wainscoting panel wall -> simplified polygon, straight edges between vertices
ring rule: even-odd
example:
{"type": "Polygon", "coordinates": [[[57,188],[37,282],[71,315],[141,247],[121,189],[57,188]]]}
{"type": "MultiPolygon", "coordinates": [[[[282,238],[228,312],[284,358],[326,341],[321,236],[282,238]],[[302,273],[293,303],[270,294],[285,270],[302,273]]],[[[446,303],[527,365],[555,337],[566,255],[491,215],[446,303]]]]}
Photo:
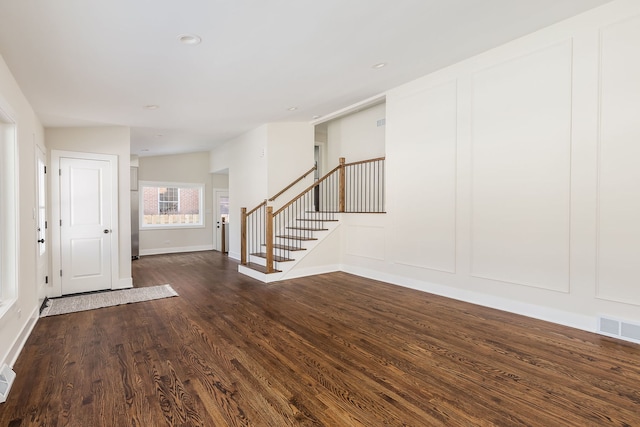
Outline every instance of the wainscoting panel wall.
{"type": "Polygon", "coordinates": [[[598,219],[598,257],[597,294],[599,298],[640,305],[640,287],[637,282],[640,275],[640,79],[640,16],[636,16],[604,27],[600,34],[600,123],[599,146],[598,219]]]}
{"type": "Polygon", "coordinates": [[[472,276],[564,292],[569,292],[571,134],[571,97],[572,43],[567,40],[474,73],[472,77],[471,109],[472,179],[471,233],[472,245],[472,276]]]}
{"type": "Polygon", "coordinates": [[[346,225],[346,254],[349,255],[384,261],[385,257],[384,227],[378,226],[356,225],[346,225]]]}
{"type": "Polygon", "coordinates": [[[394,263],[453,273],[456,269],[456,216],[457,92],[457,84],[454,80],[407,97],[395,100],[393,110],[388,112],[388,122],[392,128],[394,144],[402,145],[389,152],[388,160],[389,168],[395,173],[388,175],[389,188],[393,188],[393,200],[388,209],[393,211],[394,220],[392,226],[396,244],[392,253],[394,263]],[[401,180],[401,185],[395,185],[396,180],[401,180]]]}

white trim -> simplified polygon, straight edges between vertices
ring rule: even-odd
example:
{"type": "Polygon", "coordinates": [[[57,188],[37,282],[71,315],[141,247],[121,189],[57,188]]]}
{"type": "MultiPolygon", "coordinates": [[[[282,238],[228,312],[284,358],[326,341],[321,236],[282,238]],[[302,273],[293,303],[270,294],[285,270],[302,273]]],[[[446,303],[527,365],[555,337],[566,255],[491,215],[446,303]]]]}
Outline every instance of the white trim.
{"type": "Polygon", "coordinates": [[[361,111],[368,108],[378,104],[384,103],[386,100],[386,93],[382,93],[366,99],[357,103],[351,105],[321,117],[316,120],[310,122],[310,124],[314,126],[320,124],[361,111]]]}
{"type": "Polygon", "coordinates": [[[125,289],[132,288],[133,286],[133,279],[131,278],[120,278],[117,283],[115,283],[112,287],[113,290],[120,289],[125,289]]]}
{"type": "Polygon", "coordinates": [[[317,266],[301,269],[293,269],[287,272],[280,280],[286,280],[304,277],[335,272],[342,271],[342,266],[339,264],[331,264],[329,265],[317,266]]]}
{"type": "Polygon", "coordinates": [[[20,205],[21,201],[19,181],[20,173],[19,167],[20,163],[18,141],[19,127],[9,110],[9,105],[0,97],[0,118],[2,118],[0,132],[6,132],[7,138],[6,147],[3,142],[5,137],[0,138],[0,150],[3,154],[0,158],[0,166],[3,170],[4,176],[0,176],[0,195],[3,189],[9,190],[2,197],[2,208],[0,208],[0,232],[5,236],[7,245],[2,246],[4,242],[0,241],[0,319],[9,314],[17,302],[19,296],[20,270],[20,205]],[[11,200],[13,204],[7,204],[7,200],[11,200]],[[7,283],[3,284],[6,279],[7,283]]]}
{"type": "Polygon", "coordinates": [[[206,251],[213,250],[213,244],[208,245],[188,246],[182,247],[178,247],[156,248],[140,250],[140,256],[154,255],[176,253],[191,252],[206,251]]]}
{"type": "Polygon", "coordinates": [[[39,307],[35,307],[21,331],[16,336],[16,337],[9,347],[9,350],[6,354],[4,360],[0,360],[0,366],[3,364],[7,364],[8,366],[13,367],[25,344],[36,324],[39,318],[39,307]]]}
{"type": "Polygon", "coordinates": [[[60,204],[60,177],[58,172],[61,158],[68,158],[92,160],[100,160],[109,162],[111,169],[112,200],[111,207],[111,272],[111,289],[119,289],[119,198],[118,173],[119,169],[118,156],[110,154],[91,153],[59,150],[51,150],[51,193],[50,202],[51,224],[51,258],[52,262],[51,271],[51,277],[50,297],[62,296],[62,288],[61,279],[58,273],[61,269],[61,255],[60,204]]]}
{"type": "MultiPolygon", "coordinates": [[[[40,188],[39,180],[40,176],[39,163],[41,153],[43,161],[43,165],[46,171],[47,165],[47,158],[46,149],[43,149],[40,145],[35,142],[35,134],[34,137],[35,174],[35,219],[34,217],[36,227],[40,226],[39,218],[40,200],[39,201],[40,191],[44,192],[45,222],[48,226],[48,219],[49,214],[48,203],[49,202],[47,173],[44,173],[44,187],[40,188]]],[[[49,257],[51,244],[47,226],[44,230],[45,248],[44,257],[40,255],[40,244],[35,244],[36,276],[36,280],[41,279],[38,275],[39,267],[43,267],[45,276],[50,276],[49,265],[49,257]],[[45,265],[40,265],[41,260],[45,265]]],[[[41,283],[36,283],[36,292],[39,306],[43,301],[50,285],[45,280],[41,283]]]]}

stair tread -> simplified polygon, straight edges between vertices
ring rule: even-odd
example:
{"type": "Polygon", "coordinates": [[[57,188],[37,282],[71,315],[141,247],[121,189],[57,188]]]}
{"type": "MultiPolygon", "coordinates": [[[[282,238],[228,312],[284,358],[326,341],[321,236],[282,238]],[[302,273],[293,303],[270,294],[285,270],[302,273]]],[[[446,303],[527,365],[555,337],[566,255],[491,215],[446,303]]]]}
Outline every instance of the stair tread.
{"type": "MultiPolygon", "coordinates": [[[[252,269],[261,273],[268,274],[266,266],[263,266],[259,264],[253,263],[248,263],[243,266],[252,269]]],[[[276,270],[271,273],[281,273],[281,271],[280,270],[276,270]]]]}
{"type": "MultiPolygon", "coordinates": [[[[273,247],[275,249],[279,249],[291,251],[295,251],[308,250],[305,248],[299,247],[286,245],[278,244],[274,244],[273,247]]],[[[266,246],[264,243],[262,246],[266,246]]]]}
{"type": "Polygon", "coordinates": [[[287,227],[285,228],[293,230],[312,231],[328,231],[328,229],[324,228],[317,228],[299,227],[287,227]]]}
{"type": "Polygon", "coordinates": [[[307,237],[288,235],[279,235],[275,237],[286,239],[295,240],[310,241],[315,240],[319,240],[316,238],[307,237]]]}
{"type": "MultiPolygon", "coordinates": [[[[284,257],[280,256],[274,255],[273,259],[277,262],[281,262],[294,261],[294,259],[284,257]]],[[[261,253],[253,253],[250,255],[266,259],[268,255],[264,252],[259,252],[261,253]]]]}

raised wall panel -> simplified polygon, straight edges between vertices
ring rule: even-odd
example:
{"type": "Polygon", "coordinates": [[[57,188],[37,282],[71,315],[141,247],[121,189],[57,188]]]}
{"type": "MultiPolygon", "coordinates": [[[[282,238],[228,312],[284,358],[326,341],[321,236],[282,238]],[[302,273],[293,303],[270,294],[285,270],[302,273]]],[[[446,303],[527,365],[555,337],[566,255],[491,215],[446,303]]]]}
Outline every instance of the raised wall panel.
{"type": "Polygon", "coordinates": [[[393,259],[396,263],[454,273],[456,266],[455,252],[456,246],[456,160],[457,140],[457,83],[453,81],[413,95],[390,101],[393,105],[393,114],[389,113],[387,125],[393,133],[394,145],[387,150],[389,182],[398,182],[392,186],[394,202],[392,207],[393,237],[393,259]]]}
{"type": "Polygon", "coordinates": [[[346,254],[349,255],[384,261],[385,257],[384,227],[351,225],[346,227],[346,254]]]}
{"type": "Polygon", "coordinates": [[[571,133],[571,96],[572,46],[570,41],[565,41],[478,72],[472,76],[472,119],[471,130],[472,156],[471,271],[473,276],[564,292],[569,291],[571,133]]]}
{"type": "Polygon", "coordinates": [[[598,226],[597,297],[605,299],[640,305],[640,74],[640,17],[636,17],[609,26],[601,30],[600,105],[600,128],[599,149],[598,226]]]}

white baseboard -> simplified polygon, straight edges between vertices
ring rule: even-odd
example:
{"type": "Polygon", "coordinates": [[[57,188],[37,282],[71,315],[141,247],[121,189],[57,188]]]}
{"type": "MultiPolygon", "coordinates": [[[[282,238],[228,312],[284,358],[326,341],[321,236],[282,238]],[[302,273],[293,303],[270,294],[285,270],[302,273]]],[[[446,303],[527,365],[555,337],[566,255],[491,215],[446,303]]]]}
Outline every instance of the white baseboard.
{"type": "Polygon", "coordinates": [[[281,280],[285,280],[316,275],[334,272],[338,271],[342,271],[342,266],[338,264],[331,265],[317,266],[301,269],[293,269],[284,274],[281,278],[281,280]]]}
{"type": "Polygon", "coordinates": [[[508,299],[434,283],[421,281],[401,276],[393,275],[355,266],[341,265],[341,271],[360,276],[430,293],[457,300],[500,310],[570,327],[590,332],[597,332],[597,318],[590,316],[574,313],[508,299]]]}
{"type": "Polygon", "coordinates": [[[13,342],[9,347],[9,350],[6,355],[4,360],[0,360],[0,366],[5,364],[11,367],[13,367],[26,342],[37,322],[39,318],[39,307],[35,307],[22,329],[13,342]]]}
{"type": "Polygon", "coordinates": [[[189,252],[193,252],[214,250],[213,243],[209,245],[190,246],[184,247],[166,247],[162,248],[140,249],[140,256],[153,255],[189,252]]]}

